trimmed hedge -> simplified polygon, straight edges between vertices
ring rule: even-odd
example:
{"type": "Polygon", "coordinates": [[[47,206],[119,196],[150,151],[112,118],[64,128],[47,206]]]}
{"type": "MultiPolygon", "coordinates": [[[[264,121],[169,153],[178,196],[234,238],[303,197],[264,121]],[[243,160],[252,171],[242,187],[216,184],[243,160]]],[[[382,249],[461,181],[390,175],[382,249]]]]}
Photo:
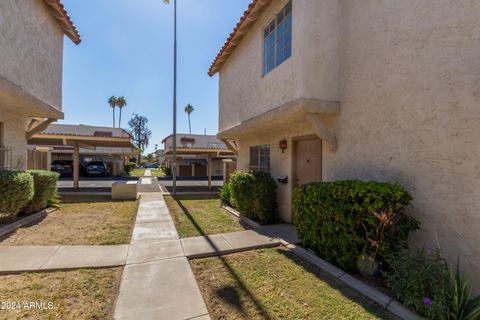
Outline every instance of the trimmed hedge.
{"type": "Polygon", "coordinates": [[[233,205],[231,204],[232,194],[232,188],[230,184],[231,183],[226,182],[220,190],[219,197],[220,195],[220,200],[222,205],[233,205]]]}
{"type": "Polygon", "coordinates": [[[419,228],[419,222],[403,213],[404,209],[411,203],[412,197],[403,187],[395,184],[375,182],[371,181],[348,180],[344,181],[311,183],[301,186],[296,189],[293,196],[294,222],[298,233],[304,244],[315,251],[321,256],[345,270],[356,270],[356,260],[365,255],[381,262],[393,252],[406,247],[409,233],[419,228]]]}
{"type": "Polygon", "coordinates": [[[231,175],[229,186],[231,195],[230,202],[240,213],[249,218],[265,223],[275,222],[277,219],[277,204],[276,197],[277,185],[272,177],[269,173],[252,171],[237,171],[231,175]]]}
{"type": "Polygon", "coordinates": [[[129,173],[135,169],[136,165],[136,163],[132,162],[128,162],[128,163],[124,165],[124,169],[125,173],[129,174],[129,173]]]}
{"type": "Polygon", "coordinates": [[[34,184],[34,196],[28,204],[23,210],[24,213],[34,213],[46,208],[48,205],[50,200],[56,196],[57,187],[57,183],[59,176],[58,172],[54,172],[42,170],[29,170],[28,173],[32,175],[34,184]]]}
{"type": "Polygon", "coordinates": [[[34,182],[31,174],[27,172],[15,171],[6,171],[0,170],[0,220],[7,220],[14,217],[16,215],[27,205],[34,195],[34,182]]]}

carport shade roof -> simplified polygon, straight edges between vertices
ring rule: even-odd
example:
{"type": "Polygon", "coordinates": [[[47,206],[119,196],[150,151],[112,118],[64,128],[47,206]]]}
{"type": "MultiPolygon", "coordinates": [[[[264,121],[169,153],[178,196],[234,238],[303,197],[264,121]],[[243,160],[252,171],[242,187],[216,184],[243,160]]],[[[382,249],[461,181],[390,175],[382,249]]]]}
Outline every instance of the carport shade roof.
{"type": "Polygon", "coordinates": [[[73,146],[77,144],[81,147],[108,147],[131,148],[137,148],[130,137],[100,136],[86,135],[66,134],[44,133],[38,133],[33,135],[31,139],[28,140],[28,144],[40,146],[53,146],[57,145],[66,146],[73,146]]]}
{"type": "MultiPolygon", "coordinates": [[[[205,154],[210,153],[215,154],[219,153],[226,156],[231,155],[233,156],[234,154],[233,152],[225,148],[191,148],[177,147],[176,151],[177,155],[190,155],[205,154]]],[[[169,150],[164,151],[164,155],[172,155],[173,153],[173,149],[169,149],[169,150]]]]}

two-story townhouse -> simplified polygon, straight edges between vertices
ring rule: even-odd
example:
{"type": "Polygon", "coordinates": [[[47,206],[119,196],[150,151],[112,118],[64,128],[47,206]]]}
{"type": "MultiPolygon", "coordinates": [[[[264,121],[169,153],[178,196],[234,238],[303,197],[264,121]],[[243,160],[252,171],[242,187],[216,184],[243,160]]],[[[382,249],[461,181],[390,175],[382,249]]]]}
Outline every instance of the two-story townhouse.
{"type": "Polygon", "coordinates": [[[46,128],[48,124],[59,119],[63,119],[62,104],[63,35],[67,36],[76,44],[80,43],[80,37],[68,14],[60,0],[1,0],[0,5],[0,168],[15,169],[25,169],[27,161],[27,141],[33,134],[46,128]]]}
{"type": "Polygon", "coordinates": [[[298,0],[253,0],[215,59],[209,71],[209,75],[219,74],[219,137],[238,153],[238,169],[268,170],[275,178],[287,176],[279,185],[278,197],[280,216],[285,221],[292,222],[291,196],[295,186],[312,181],[358,178],[401,183],[412,193],[414,200],[411,213],[422,222],[422,230],[416,233],[414,243],[433,247],[439,244],[446,257],[454,262],[459,255],[465,268],[480,291],[480,275],[476,272],[480,267],[480,135],[480,2],[437,0],[416,1],[298,0]]]}

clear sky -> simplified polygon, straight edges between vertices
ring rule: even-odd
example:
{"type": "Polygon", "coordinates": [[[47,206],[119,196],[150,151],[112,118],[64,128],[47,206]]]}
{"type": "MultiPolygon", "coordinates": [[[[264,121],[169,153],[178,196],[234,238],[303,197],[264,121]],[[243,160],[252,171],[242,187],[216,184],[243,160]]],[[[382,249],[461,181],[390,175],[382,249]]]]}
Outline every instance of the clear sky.
{"type": "MultiPolygon", "coordinates": [[[[122,111],[122,127],[126,127],[133,112],[148,117],[152,136],[148,151],[153,151],[155,143],[161,148],[161,140],[172,132],[173,48],[173,3],[167,6],[160,0],[62,0],[83,39],[78,47],[65,37],[63,81],[63,108],[66,118],[58,123],[112,126],[112,112],[106,100],[112,95],[125,97],[128,104],[122,111]]],[[[205,127],[208,134],[216,134],[218,129],[218,77],[209,78],[207,71],[213,59],[251,0],[177,0],[178,24],[178,91],[177,132],[188,132],[188,121],[183,109],[186,104],[191,103],[195,109],[191,117],[193,133],[203,134],[205,127]]],[[[118,126],[118,108],[116,109],[116,121],[118,126]]]]}

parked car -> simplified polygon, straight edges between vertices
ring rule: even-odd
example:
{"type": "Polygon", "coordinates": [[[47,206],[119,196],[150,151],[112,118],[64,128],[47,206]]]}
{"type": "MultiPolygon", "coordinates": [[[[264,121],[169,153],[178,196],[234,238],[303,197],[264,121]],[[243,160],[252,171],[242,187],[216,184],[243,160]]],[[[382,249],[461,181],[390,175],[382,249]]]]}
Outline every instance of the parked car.
{"type": "Polygon", "coordinates": [[[58,173],[62,176],[71,176],[73,173],[73,161],[71,160],[53,160],[51,164],[51,170],[58,173]]]}
{"type": "Polygon", "coordinates": [[[160,166],[157,164],[147,164],[143,167],[146,169],[159,169],[160,166]]]}
{"type": "Polygon", "coordinates": [[[99,161],[92,161],[87,164],[86,172],[87,171],[87,176],[102,176],[106,177],[108,174],[107,166],[105,162],[99,161]]]}

